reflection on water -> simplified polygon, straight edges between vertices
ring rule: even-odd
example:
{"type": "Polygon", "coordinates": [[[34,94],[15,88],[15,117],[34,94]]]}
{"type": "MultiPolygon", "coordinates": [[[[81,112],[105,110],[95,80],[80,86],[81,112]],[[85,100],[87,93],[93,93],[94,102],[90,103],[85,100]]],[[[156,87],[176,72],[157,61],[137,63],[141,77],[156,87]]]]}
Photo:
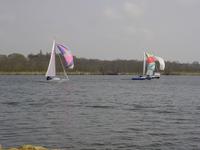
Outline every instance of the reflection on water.
{"type": "Polygon", "coordinates": [[[200,77],[178,76],[163,76],[160,80],[136,81],[129,80],[132,76],[70,76],[70,81],[61,83],[59,82],[46,82],[43,76],[0,76],[0,142],[4,147],[17,146],[24,144],[33,144],[45,146],[51,148],[76,149],[187,149],[200,149],[200,96],[199,92],[200,86],[200,77]]]}

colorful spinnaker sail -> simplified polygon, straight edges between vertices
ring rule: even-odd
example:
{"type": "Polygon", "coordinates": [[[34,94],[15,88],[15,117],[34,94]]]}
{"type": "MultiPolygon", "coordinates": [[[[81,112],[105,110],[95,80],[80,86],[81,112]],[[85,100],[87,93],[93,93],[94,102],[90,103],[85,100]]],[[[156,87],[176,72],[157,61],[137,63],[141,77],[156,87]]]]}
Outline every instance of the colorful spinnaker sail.
{"type": "Polygon", "coordinates": [[[57,47],[63,56],[65,60],[66,66],[68,68],[73,69],[74,67],[73,55],[72,54],[70,50],[68,50],[70,49],[60,44],[57,44],[57,47]]]}
{"type": "Polygon", "coordinates": [[[156,66],[156,61],[158,61],[160,66],[159,69],[160,70],[164,70],[165,68],[165,63],[163,58],[156,56],[153,55],[153,54],[146,52],[145,52],[147,67],[147,73],[145,74],[152,76],[154,74],[156,66]]]}
{"type": "Polygon", "coordinates": [[[156,63],[155,65],[156,58],[154,57],[155,56],[150,53],[146,53],[148,52],[144,53],[146,54],[146,58],[147,68],[147,73],[146,74],[150,76],[152,76],[153,75],[155,70],[155,67],[156,63]]]}

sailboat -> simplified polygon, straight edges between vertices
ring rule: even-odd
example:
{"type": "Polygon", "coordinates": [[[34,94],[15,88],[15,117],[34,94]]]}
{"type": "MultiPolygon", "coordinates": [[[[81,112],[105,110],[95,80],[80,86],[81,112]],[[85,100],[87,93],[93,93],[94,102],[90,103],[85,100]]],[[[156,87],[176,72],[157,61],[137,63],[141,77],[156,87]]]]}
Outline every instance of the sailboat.
{"type": "Polygon", "coordinates": [[[155,79],[159,79],[160,77],[160,72],[158,72],[165,69],[165,64],[164,59],[158,56],[154,56],[153,54],[146,52],[144,52],[143,63],[143,74],[138,77],[133,77],[132,80],[144,80],[149,79],[147,80],[155,79]],[[157,62],[159,62],[159,69],[156,63],[157,62]]]}
{"type": "Polygon", "coordinates": [[[51,53],[51,55],[47,71],[45,75],[47,80],[60,80],[62,79],[58,77],[57,78],[56,71],[56,51],[60,52],[63,58],[64,56],[65,64],[63,64],[61,56],[58,54],[62,67],[64,74],[64,78],[62,80],[69,80],[69,79],[65,70],[65,68],[73,69],[74,67],[73,55],[72,54],[70,50],[66,47],[62,45],[55,42],[55,41],[54,39],[51,53]]]}

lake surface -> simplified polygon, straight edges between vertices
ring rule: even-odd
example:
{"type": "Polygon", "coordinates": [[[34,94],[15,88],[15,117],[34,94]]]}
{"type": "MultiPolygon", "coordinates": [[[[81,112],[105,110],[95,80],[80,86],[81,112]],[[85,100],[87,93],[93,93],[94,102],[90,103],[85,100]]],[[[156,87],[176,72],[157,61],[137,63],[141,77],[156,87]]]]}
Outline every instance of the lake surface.
{"type": "Polygon", "coordinates": [[[181,150],[200,149],[200,77],[190,76],[163,76],[159,79],[143,81],[134,81],[130,80],[132,76],[73,76],[69,76],[70,80],[66,82],[46,82],[44,76],[16,76],[12,75],[8,76],[0,75],[0,143],[4,147],[18,146],[24,144],[31,144],[44,146],[50,148],[73,149],[135,149],[139,150],[150,149],[179,149],[181,150]]]}

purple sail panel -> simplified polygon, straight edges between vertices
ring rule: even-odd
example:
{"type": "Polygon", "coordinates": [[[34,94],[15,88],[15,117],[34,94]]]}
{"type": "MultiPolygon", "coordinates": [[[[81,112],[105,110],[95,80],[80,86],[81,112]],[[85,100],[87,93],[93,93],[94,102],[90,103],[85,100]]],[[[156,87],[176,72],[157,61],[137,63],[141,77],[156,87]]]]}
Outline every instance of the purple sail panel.
{"type": "Polygon", "coordinates": [[[57,48],[58,48],[65,59],[66,67],[67,67],[71,69],[74,67],[73,56],[70,50],[68,49],[70,48],[67,48],[60,44],[57,44],[57,48]]]}

